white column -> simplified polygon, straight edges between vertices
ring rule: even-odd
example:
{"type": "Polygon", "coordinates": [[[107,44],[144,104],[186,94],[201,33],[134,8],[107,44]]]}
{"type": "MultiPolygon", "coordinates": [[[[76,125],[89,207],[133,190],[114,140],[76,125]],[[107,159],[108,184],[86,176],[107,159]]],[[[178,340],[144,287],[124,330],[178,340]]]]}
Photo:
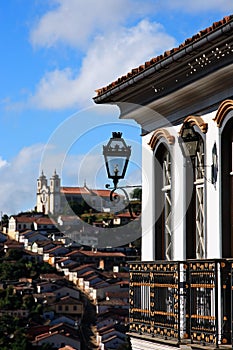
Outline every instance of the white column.
{"type": "Polygon", "coordinates": [[[155,214],[155,210],[154,181],[154,157],[153,152],[148,145],[149,136],[145,135],[147,136],[142,137],[142,197],[142,261],[153,261],[155,257],[154,226],[155,214]]]}
{"type": "Polygon", "coordinates": [[[220,181],[221,173],[221,160],[220,158],[221,154],[219,133],[219,129],[211,119],[208,124],[208,131],[206,135],[206,156],[205,160],[206,164],[206,236],[207,258],[221,258],[222,254],[221,227],[221,179],[220,181]],[[215,142],[216,142],[218,158],[218,169],[217,182],[215,185],[211,183],[211,178],[212,170],[211,172],[212,158],[212,150],[215,142]]]}
{"type": "Polygon", "coordinates": [[[178,143],[176,138],[176,142],[173,147],[172,164],[173,162],[172,175],[172,203],[173,203],[172,207],[173,213],[172,217],[173,221],[172,223],[173,229],[173,260],[184,260],[186,253],[186,223],[185,218],[187,208],[186,207],[186,176],[185,161],[181,151],[178,143]]]}

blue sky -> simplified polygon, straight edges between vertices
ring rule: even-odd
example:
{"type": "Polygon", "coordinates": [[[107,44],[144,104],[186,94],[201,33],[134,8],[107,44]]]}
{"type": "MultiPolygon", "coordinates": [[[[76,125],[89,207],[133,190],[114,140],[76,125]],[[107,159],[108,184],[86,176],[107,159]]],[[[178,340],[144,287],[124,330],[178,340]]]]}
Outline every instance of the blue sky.
{"type": "Polygon", "coordinates": [[[0,77],[0,112],[1,126],[0,149],[0,212],[14,214],[22,210],[32,209],[35,204],[36,180],[42,167],[49,178],[56,167],[61,174],[63,185],[82,185],[85,179],[90,187],[101,187],[106,182],[101,155],[102,144],[111,136],[111,131],[121,130],[135,151],[128,175],[128,181],[134,183],[140,181],[140,130],[135,123],[128,121],[124,123],[118,120],[119,111],[115,108],[95,106],[92,100],[95,94],[95,89],[102,87],[153,57],[179,44],[192,35],[233,12],[233,0],[212,0],[188,2],[183,0],[44,0],[2,0],[0,6],[0,50],[1,54],[0,77]]]}

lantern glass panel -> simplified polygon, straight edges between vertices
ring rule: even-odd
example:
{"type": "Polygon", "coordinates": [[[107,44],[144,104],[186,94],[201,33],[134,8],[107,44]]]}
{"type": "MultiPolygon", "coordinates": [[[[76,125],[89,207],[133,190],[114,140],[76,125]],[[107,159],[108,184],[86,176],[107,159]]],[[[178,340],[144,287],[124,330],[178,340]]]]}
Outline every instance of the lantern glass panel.
{"type": "Polygon", "coordinates": [[[195,157],[197,152],[198,142],[199,141],[193,140],[195,141],[190,141],[183,143],[183,146],[186,158],[187,157],[195,157]]]}
{"type": "Polygon", "coordinates": [[[126,161],[127,160],[126,157],[122,157],[108,156],[107,159],[107,166],[109,171],[109,175],[112,177],[116,176],[118,177],[122,177],[122,176],[126,161]]]}
{"type": "Polygon", "coordinates": [[[126,171],[131,152],[131,146],[127,146],[124,140],[121,136],[122,136],[122,133],[118,132],[114,132],[112,138],[111,138],[106,146],[103,146],[103,153],[105,160],[106,167],[109,179],[110,178],[111,178],[117,182],[118,179],[120,179],[124,178],[126,171]]]}
{"type": "Polygon", "coordinates": [[[197,150],[199,141],[199,137],[196,133],[193,127],[194,126],[186,125],[185,125],[182,130],[181,137],[180,135],[179,141],[183,155],[186,157],[196,157],[197,153],[197,150]]]}

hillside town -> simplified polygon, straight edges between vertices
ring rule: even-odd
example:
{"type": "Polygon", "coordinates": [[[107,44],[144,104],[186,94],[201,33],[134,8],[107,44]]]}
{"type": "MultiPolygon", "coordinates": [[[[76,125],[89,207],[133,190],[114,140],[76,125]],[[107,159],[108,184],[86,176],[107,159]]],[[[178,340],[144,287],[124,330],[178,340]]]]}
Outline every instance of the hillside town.
{"type": "MultiPolygon", "coordinates": [[[[86,223],[75,215],[49,215],[37,210],[10,216],[4,215],[1,222],[0,249],[1,268],[0,273],[0,291],[1,297],[0,310],[1,320],[5,322],[4,331],[0,331],[0,346],[5,346],[6,340],[12,347],[19,344],[21,349],[48,349],[71,350],[96,349],[102,350],[109,349],[130,349],[130,343],[127,334],[129,327],[129,261],[140,259],[140,238],[121,246],[100,246],[99,237],[107,224],[105,220],[98,218],[90,223],[90,219],[93,215],[93,210],[85,214],[86,223]]],[[[112,228],[124,225],[132,220],[127,211],[108,217],[108,223],[112,228]]],[[[38,183],[45,178],[43,174],[38,178],[38,183]]],[[[134,219],[138,222],[139,218],[138,212],[134,219]]]]}
{"type": "Polygon", "coordinates": [[[0,350],[233,350],[233,86],[232,82],[233,56],[233,2],[229,0],[200,1],[102,0],[53,0],[41,1],[10,0],[1,2],[1,97],[0,210],[0,350]]]}

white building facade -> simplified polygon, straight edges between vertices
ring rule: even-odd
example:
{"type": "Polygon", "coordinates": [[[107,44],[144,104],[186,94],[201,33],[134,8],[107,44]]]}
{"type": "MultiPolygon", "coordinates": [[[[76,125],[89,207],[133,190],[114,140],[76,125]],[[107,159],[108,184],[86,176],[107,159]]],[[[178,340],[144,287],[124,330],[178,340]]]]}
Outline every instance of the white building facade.
{"type": "Polygon", "coordinates": [[[45,214],[50,214],[48,213],[55,214],[60,213],[61,209],[61,195],[60,191],[61,183],[60,177],[58,175],[55,170],[53,175],[50,179],[50,183],[48,185],[48,181],[42,170],[42,173],[38,179],[37,180],[37,198],[36,207],[38,212],[41,212],[45,214]]]}
{"type": "Polygon", "coordinates": [[[121,118],[132,118],[142,127],[142,168],[144,173],[142,187],[142,262],[130,263],[130,336],[133,350],[154,349],[174,349],[178,347],[189,349],[203,345],[207,348],[217,348],[223,345],[232,348],[233,320],[233,271],[233,91],[232,77],[233,61],[233,16],[228,16],[188,39],[178,47],[152,59],[113,83],[97,91],[97,96],[93,99],[97,103],[109,103],[118,105],[121,111],[121,118]],[[191,143],[184,143],[187,133],[189,141],[196,142],[197,149],[193,157],[190,152],[191,143]]]}
{"type": "Polygon", "coordinates": [[[126,205],[123,201],[122,196],[119,196],[120,200],[118,201],[110,201],[110,190],[106,189],[89,189],[85,183],[83,187],[61,187],[61,180],[59,176],[55,171],[49,181],[43,171],[37,180],[36,211],[42,213],[46,214],[51,214],[56,215],[64,213],[64,210],[68,210],[72,204],[81,204],[85,203],[91,208],[95,211],[100,212],[105,212],[105,211],[113,213],[118,212],[125,208],[126,205]]]}

